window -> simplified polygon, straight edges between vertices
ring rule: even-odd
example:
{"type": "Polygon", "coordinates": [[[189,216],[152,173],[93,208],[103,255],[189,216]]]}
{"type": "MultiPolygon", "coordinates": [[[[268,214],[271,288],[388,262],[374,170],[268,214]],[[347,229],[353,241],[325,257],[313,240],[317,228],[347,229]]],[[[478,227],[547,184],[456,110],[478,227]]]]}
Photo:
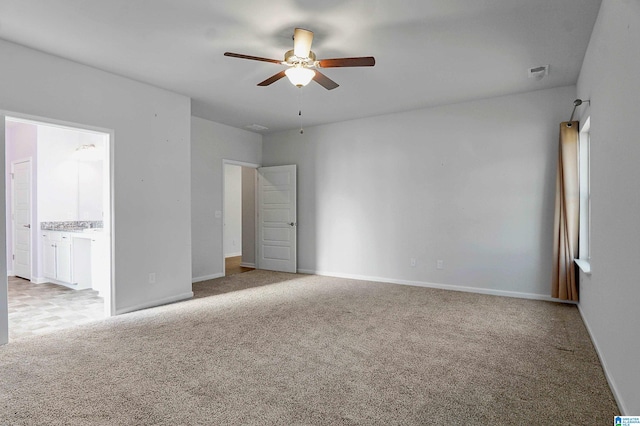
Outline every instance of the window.
{"type": "Polygon", "coordinates": [[[591,241],[591,207],[590,184],[590,117],[588,117],[580,130],[579,138],[579,178],[580,200],[579,237],[579,258],[581,262],[578,263],[584,272],[590,272],[590,265],[591,255],[590,251],[591,241]],[[585,271],[585,267],[589,269],[585,271]]]}

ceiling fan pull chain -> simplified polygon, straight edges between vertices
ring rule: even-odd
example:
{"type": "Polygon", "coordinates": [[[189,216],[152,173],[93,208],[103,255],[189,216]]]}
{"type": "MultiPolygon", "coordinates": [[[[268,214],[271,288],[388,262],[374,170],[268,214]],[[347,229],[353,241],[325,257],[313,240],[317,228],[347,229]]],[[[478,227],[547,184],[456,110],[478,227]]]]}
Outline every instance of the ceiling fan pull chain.
{"type": "Polygon", "coordinates": [[[300,129],[300,134],[302,134],[304,133],[303,129],[302,120],[302,91],[300,90],[298,90],[298,97],[299,109],[300,129]]]}

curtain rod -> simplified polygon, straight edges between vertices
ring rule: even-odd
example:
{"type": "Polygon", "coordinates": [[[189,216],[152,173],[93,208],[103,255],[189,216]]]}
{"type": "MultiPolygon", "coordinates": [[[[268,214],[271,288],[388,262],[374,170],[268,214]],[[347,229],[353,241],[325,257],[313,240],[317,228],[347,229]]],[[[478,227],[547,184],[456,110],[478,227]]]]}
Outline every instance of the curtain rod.
{"type": "Polygon", "coordinates": [[[574,106],[569,123],[572,121],[575,113],[576,108],[581,105],[585,102],[589,103],[590,106],[590,100],[586,100],[576,99],[573,103],[574,106]]]}

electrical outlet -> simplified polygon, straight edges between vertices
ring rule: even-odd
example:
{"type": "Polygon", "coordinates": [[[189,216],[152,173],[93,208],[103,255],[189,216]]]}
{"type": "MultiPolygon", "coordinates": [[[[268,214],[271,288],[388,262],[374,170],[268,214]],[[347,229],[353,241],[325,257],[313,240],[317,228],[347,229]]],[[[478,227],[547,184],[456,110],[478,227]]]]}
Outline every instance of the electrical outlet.
{"type": "Polygon", "coordinates": [[[443,260],[437,260],[436,265],[438,270],[440,270],[444,269],[443,260]]]}
{"type": "Polygon", "coordinates": [[[412,267],[416,267],[416,259],[414,258],[410,258],[410,266],[412,267]]]}
{"type": "Polygon", "coordinates": [[[151,285],[152,284],[156,283],[156,274],[155,272],[153,273],[149,273],[148,281],[151,285]]]}

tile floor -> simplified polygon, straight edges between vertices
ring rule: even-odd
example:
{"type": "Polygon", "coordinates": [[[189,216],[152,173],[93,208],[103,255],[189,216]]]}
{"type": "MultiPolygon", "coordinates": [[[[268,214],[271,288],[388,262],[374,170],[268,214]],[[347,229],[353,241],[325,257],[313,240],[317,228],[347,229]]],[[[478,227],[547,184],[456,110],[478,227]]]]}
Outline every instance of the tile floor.
{"type": "Polygon", "coordinates": [[[8,299],[9,341],[25,337],[43,334],[97,320],[104,318],[104,299],[98,296],[98,292],[90,289],[76,290],[50,283],[40,284],[34,284],[27,280],[15,277],[8,277],[8,299]]]}

